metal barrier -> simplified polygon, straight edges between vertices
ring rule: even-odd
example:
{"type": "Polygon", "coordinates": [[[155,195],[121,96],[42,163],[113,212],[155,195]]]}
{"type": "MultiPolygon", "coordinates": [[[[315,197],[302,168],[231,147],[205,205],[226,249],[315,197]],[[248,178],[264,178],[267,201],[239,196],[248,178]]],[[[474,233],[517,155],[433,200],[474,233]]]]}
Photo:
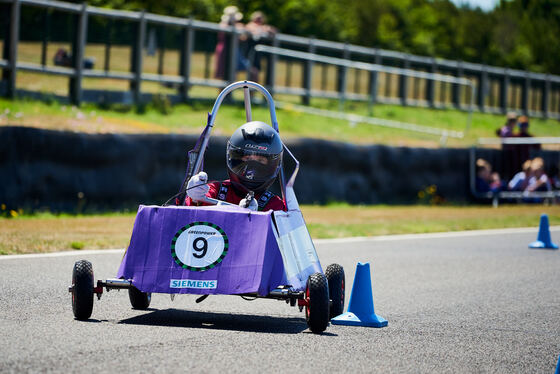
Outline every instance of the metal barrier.
{"type": "Polygon", "coordinates": [[[361,123],[378,126],[417,132],[425,134],[440,136],[440,143],[443,147],[446,144],[448,137],[459,138],[463,138],[465,133],[461,132],[448,130],[410,123],[373,117],[364,116],[336,111],[321,109],[309,106],[297,105],[296,104],[277,101],[275,107],[309,114],[348,121],[352,127],[357,123],[361,123]]]}
{"type": "MultiPolygon", "coordinates": [[[[131,100],[141,101],[141,82],[156,82],[178,86],[178,100],[188,100],[191,86],[201,86],[221,88],[236,80],[235,58],[238,51],[240,32],[232,28],[222,28],[218,24],[182,18],[163,16],[141,12],[121,11],[49,0],[0,0],[1,16],[8,20],[0,66],[2,70],[1,92],[12,97],[16,91],[16,71],[27,71],[69,77],[69,100],[77,104],[84,99],[82,79],[87,78],[123,80],[129,82],[131,100]],[[32,7],[71,14],[75,20],[71,53],[73,57],[72,67],[48,66],[45,62],[46,38],[42,46],[42,64],[18,61],[18,48],[22,7],[32,7]],[[129,71],[113,71],[106,60],[104,70],[91,70],[83,68],[84,52],[88,37],[88,19],[93,16],[133,23],[134,28],[130,66],[129,71]],[[176,74],[163,74],[163,48],[161,48],[157,74],[143,72],[143,51],[147,40],[146,33],[148,25],[179,28],[181,32],[180,61],[176,74]],[[228,39],[229,63],[224,79],[210,79],[210,52],[206,53],[204,78],[192,74],[195,35],[200,33],[224,33],[228,39]]],[[[476,80],[476,105],[479,110],[500,113],[515,109],[529,115],[560,119],[560,76],[555,76],[457,61],[418,56],[398,52],[281,34],[277,34],[265,41],[273,47],[303,51],[315,55],[337,55],[345,61],[360,61],[386,67],[390,66],[408,70],[414,70],[476,80]]],[[[345,92],[349,66],[339,65],[336,73],[337,99],[343,91],[345,98],[355,100],[367,100],[372,87],[383,86],[384,90],[378,90],[374,102],[391,103],[405,105],[437,107],[453,106],[462,109],[470,106],[471,102],[465,102],[460,84],[441,81],[428,80],[421,74],[417,76],[378,72],[385,75],[383,83],[376,71],[371,71],[366,83],[369,87],[367,94],[363,94],[364,79],[356,72],[354,79],[354,92],[345,92]],[[392,93],[396,77],[397,81],[396,97],[392,93]]],[[[313,61],[303,59],[302,64],[302,83],[300,87],[294,87],[286,93],[302,96],[305,104],[311,95],[334,96],[325,89],[327,75],[322,68],[321,89],[311,89],[313,61]]],[[[293,58],[271,55],[266,61],[265,86],[274,92],[279,69],[285,64],[287,81],[290,74],[293,58]]],[[[110,57],[111,41],[106,42],[106,56],[110,57]]]]}
{"type": "MultiPolygon", "coordinates": [[[[467,79],[432,73],[419,72],[413,70],[390,67],[323,56],[262,45],[258,45],[254,48],[257,52],[303,60],[307,62],[318,63],[346,68],[351,68],[365,71],[371,74],[373,82],[370,89],[369,95],[363,95],[359,98],[368,100],[370,113],[372,113],[372,108],[378,96],[377,73],[381,72],[400,76],[420,78],[432,81],[450,83],[470,87],[470,101],[469,99],[467,122],[465,128],[465,133],[469,130],[472,120],[472,113],[474,104],[475,90],[474,84],[467,79]]],[[[312,113],[335,118],[345,119],[351,122],[360,122],[389,127],[398,128],[438,135],[445,139],[449,136],[459,138],[465,135],[461,132],[444,130],[430,127],[363,116],[338,114],[335,112],[317,109],[313,109],[312,113]]],[[[339,92],[319,91],[312,90],[310,79],[306,81],[303,90],[282,86],[275,86],[275,92],[285,94],[298,94],[305,98],[313,97],[336,98],[340,99],[340,109],[343,110],[344,103],[348,95],[346,91],[346,70],[343,70],[342,86],[339,92]]],[[[313,65],[309,65],[308,75],[311,75],[313,65]]],[[[294,107],[301,111],[306,111],[300,107],[294,107]]],[[[355,93],[352,97],[356,99],[355,93]]]]}
{"type": "MultiPolygon", "coordinates": [[[[479,146],[498,145],[502,146],[539,145],[560,145],[560,137],[509,137],[507,138],[482,138],[478,139],[478,146],[472,146],[469,153],[469,186],[472,196],[477,199],[491,200],[494,207],[498,207],[499,201],[522,202],[537,199],[542,200],[547,203],[553,203],[560,201],[560,190],[552,186],[552,191],[517,191],[503,190],[495,192],[489,191],[487,192],[477,191],[476,184],[476,161],[481,150],[479,146]]],[[[553,161],[554,165],[547,170],[556,170],[560,173],[560,151],[556,151],[551,157],[547,157],[548,161],[553,161]]],[[[534,156],[543,156],[542,151],[534,156]]],[[[503,149],[500,153],[501,157],[505,155],[503,149]]]]}

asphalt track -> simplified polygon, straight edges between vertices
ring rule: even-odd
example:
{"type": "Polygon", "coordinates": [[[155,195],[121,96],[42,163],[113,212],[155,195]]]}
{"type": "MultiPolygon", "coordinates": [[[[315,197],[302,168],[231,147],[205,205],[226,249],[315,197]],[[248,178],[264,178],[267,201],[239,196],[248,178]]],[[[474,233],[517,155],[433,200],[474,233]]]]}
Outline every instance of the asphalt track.
{"type": "MultiPolygon", "coordinates": [[[[302,313],[281,301],[267,300],[246,301],[234,296],[216,296],[196,305],[193,296],[179,296],[172,302],[168,295],[155,295],[149,311],[132,311],[126,292],[111,291],[95,302],[92,319],[86,322],[74,321],[68,291],[73,263],[79,258],[91,260],[97,279],[114,277],[123,251],[68,253],[64,255],[0,257],[0,372],[121,372],[349,372],[453,372],[554,373],[560,353],[560,251],[527,249],[527,244],[536,239],[536,229],[386,237],[371,240],[359,239],[315,242],[323,266],[336,261],[345,267],[349,293],[357,261],[370,261],[376,313],[389,320],[389,326],[381,329],[330,325],[323,335],[309,333],[302,313]]],[[[554,228],[552,237],[558,242],[560,230],[554,228]]]]}

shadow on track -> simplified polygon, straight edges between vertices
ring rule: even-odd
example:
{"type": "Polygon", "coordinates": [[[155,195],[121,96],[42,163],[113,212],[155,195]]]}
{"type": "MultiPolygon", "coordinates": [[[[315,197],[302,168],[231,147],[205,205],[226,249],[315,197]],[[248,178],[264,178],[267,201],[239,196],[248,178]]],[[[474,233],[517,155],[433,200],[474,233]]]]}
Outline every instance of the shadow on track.
{"type": "Polygon", "coordinates": [[[308,328],[304,318],[262,316],[254,315],[207,312],[198,312],[174,309],[166,309],[152,312],[120,321],[119,323],[126,324],[194,328],[229,330],[264,333],[299,334],[308,328]]]}

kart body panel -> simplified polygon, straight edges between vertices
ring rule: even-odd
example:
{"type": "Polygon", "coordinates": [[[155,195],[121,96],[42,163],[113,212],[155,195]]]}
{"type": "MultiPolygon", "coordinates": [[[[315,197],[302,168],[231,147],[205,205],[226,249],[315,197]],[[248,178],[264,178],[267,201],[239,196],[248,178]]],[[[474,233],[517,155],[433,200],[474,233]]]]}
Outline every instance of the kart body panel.
{"type": "Polygon", "coordinates": [[[132,284],[142,292],[192,294],[245,294],[254,293],[264,297],[280,286],[289,286],[294,291],[304,291],[308,275],[322,271],[317,255],[300,211],[296,210],[287,212],[281,211],[255,212],[232,206],[185,207],[181,206],[147,206],[141,205],[137,214],[130,244],[118,269],[117,277],[131,280],[132,284]],[[206,253],[200,252],[206,242],[206,253]]]}
{"type": "Polygon", "coordinates": [[[227,206],[190,207],[176,206],[140,206],[135,222],[130,245],[127,250],[117,274],[118,278],[130,279],[133,285],[143,292],[162,293],[216,294],[236,294],[255,293],[265,295],[285,281],[283,263],[273,230],[271,216],[272,212],[251,212],[246,209],[227,206]],[[201,240],[206,240],[208,248],[205,255],[196,263],[189,261],[189,257],[196,261],[195,255],[201,256],[193,247],[202,248],[201,240]],[[185,240],[174,240],[180,231],[185,240]],[[220,231],[215,230],[211,225],[217,226],[220,231]],[[220,232],[224,233],[219,239],[220,232]]]}

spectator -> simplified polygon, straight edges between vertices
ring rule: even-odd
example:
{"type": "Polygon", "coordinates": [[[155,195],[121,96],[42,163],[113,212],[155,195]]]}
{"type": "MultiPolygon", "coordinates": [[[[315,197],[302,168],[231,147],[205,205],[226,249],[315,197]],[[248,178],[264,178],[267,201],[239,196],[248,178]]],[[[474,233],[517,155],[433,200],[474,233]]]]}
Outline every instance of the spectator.
{"type": "Polygon", "coordinates": [[[551,183],[552,187],[556,189],[560,189],[560,162],[554,169],[554,170],[552,174],[554,175],[551,179],[551,183]]]}
{"type": "Polygon", "coordinates": [[[531,162],[530,173],[525,191],[529,192],[540,191],[551,191],[551,185],[550,181],[548,177],[544,171],[544,160],[540,157],[535,157],[531,162]]]}
{"type": "Polygon", "coordinates": [[[494,193],[499,192],[502,188],[502,183],[499,174],[495,172],[492,172],[492,168],[490,163],[486,160],[481,158],[476,161],[476,190],[479,192],[492,192],[494,193]]]}
{"type": "Polygon", "coordinates": [[[530,174],[531,162],[533,162],[529,159],[523,163],[521,171],[515,174],[513,178],[509,181],[508,186],[508,190],[513,191],[524,191],[527,186],[529,174],[530,174]]]}
{"type": "Polygon", "coordinates": [[[534,135],[532,135],[528,132],[529,124],[529,120],[527,116],[520,116],[518,122],[519,132],[515,135],[518,137],[531,137],[534,135]]]}
{"type": "Polygon", "coordinates": [[[255,51],[255,46],[260,43],[262,39],[269,38],[276,33],[276,29],[273,27],[266,24],[266,16],[260,11],[252,12],[250,22],[246,25],[246,29],[250,34],[250,38],[248,39],[247,50],[247,57],[250,62],[250,66],[249,79],[258,83],[258,79],[261,68],[261,54],[255,51]]]}
{"type": "MultiPolygon", "coordinates": [[[[72,67],[73,61],[72,56],[67,50],[63,48],[59,48],[55,54],[53,58],[53,63],[57,66],[72,67]]],[[[95,57],[83,57],[83,67],[86,69],[93,69],[95,64],[95,57]]]]}
{"type": "Polygon", "coordinates": [[[514,129],[517,122],[517,114],[514,112],[508,112],[506,117],[506,121],[505,125],[500,128],[496,131],[497,135],[502,138],[507,137],[513,137],[514,135],[514,129]]]}
{"type": "MultiPolygon", "coordinates": [[[[220,79],[224,80],[228,78],[227,73],[230,61],[229,41],[230,37],[226,32],[219,32],[217,36],[217,42],[215,50],[215,71],[214,75],[216,79],[220,79]]],[[[221,17],[220,27],[224,29],[230,29],[232,26],[239,31],[245,31],[245,27],[241,22],[243,15],[236,6],[227,6],[224,10],[223,14],[221,17]]],[[[236,64],[235,71],[246,70],[248,67],[248,62],[239,49],[236,52],[236,64]]],[[[246,35],[242,33],[240,40],[246,39],[246,35]]]]}
{"type": "MultiPolygon", "coordinates": [[[[502,161],[504,177],[507,179],[511,178],[518,169],[519,166],[522,161],[517,159],[516,150],[514,145],[510,144],[502,144],[502,161]]],[[[505,125],[496,131],[497,135],[502,138],[508,138],[514,136],[514,129],[517,122],[517,114],[514,112],[508,112],[505,125]]]]}
{"type": "Polygon", "coordinates": [[[72,63],[72,60],[70,55],[67,50],[63,49],[64,48],[59,48],[53,58],[54,65],[59,66],[71,67],[72,63]]]}
{"type": "Polygon", "coordinates": [[[530,144],[530,138],[534,137],[528,132],[529,124],[529,120],[527,116],[520,116],[518,124],[519,132],[514,136],[521,138],[527,138],[527,144],[519,144],[515,145],[515,161],[519,163],[532,157],[531,151],[536,151],[541,149],[541,144],[530,144]]]}

